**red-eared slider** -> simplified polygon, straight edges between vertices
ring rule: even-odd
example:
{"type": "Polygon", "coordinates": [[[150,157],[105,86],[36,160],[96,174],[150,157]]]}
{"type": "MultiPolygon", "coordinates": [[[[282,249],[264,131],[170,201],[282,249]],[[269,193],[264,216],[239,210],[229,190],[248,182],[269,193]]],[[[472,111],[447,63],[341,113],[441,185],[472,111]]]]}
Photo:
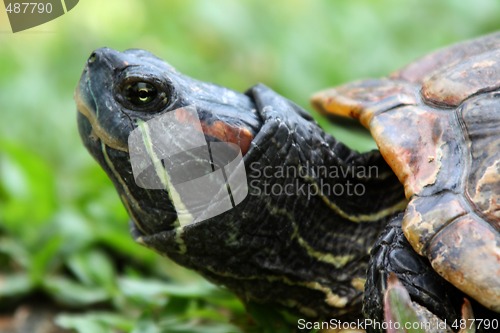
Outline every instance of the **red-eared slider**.
{"type": "MultiPolygon", "coordinates": [[[[457,64],[442,70],[424,82],[427,104],[420,98],[415,71],[411,67],[398,73],[398,79],[368,81],[343,88],[315,100],[339,105],[340,109],[361,116],[367,126],[378,120],[376,138],[393,171],[379,152],[357,153],[325,133],[303,109],[262,85],[254,86],[243,94],[220,86],[198,81],[181,74],[162,60],[143,50],[116,51],[105,48],[94,51],[87,63],[76,91],[79,130],[84,144],[112,180],[131,218],[131,232],[137,241],[198,272],[215,283],[226,286],[246,302],[268,303],[292,309],[312,318],[338,318],[344,320],[360,318],[365,281],[378,278],[372,267],[386,268],[391,271],[407,270],[419,278],[401,277],[413,298],[443,319],[459,318],[454,302],[462,294],[432,271],[424,258],[416,254],[401,235],[400,220],[410,198],[412,202],[405,214],[405,227],[412,243],[425,245],[428,239],[440,240],[443,244],[415,247],[443,267],[452,262],[460,276],[469,276],[463,269],[473,269],[464,253],[489,267],[475,276],[492,294],[463,290],[487,306],[498,309],[498,273],[491,259],[499,249],[490,243],[498,240],[498,212],[491,200],[498,200],[498,129],[498,112],[494,112],[494,105],[498,105],[494,77],[479,71],[496,69],[496,54],[487,54],[500,42],[497,34],[423,62],[429,74],[443,63],[457,64]],[[185,171],[204,163],[192,149],[174,161],[161,158],[172,145],[178,153],[181,143],[192,143],[201,133],[208,148],[224,141],[241,153],[246,172],[246,196],[240,197],[227,174],[225,183],[216,190],[208,191],[195,187],[198,206],[193,206],[185,192],[172,190],[172,164],[185,171]],[[229,193],[232,208],[203,219],[193,217],[204,213],[203,207],[219,205],[220,193],[229,193]],[[439,238],[433,237],[438,220],[445,224],[450,216],[439,213],[441,208],[466,220],[465,225],[451,223],[440,231],[456,234],[439,238]],[[440,80],[456,75],[454,83],[461,84],[460,93],[434,90],[440,80]],[[468,225],[470,231],[484,236],[483,241],[462,241],[463,231],[468,225]],[[446,237],[456,237],[469,251],[453,250],[446,237]],[[148,163],[132,166],[137,151],[147,157],[148,163]],[[159,140],[153,133],[176,133],[170,140],[159,140]],[[467,77],[455,73],[474,69],[478,73],[467,77]],[[146,186],[145,174],[154,176],[153,186],[146,186]],[[398,238],[398,246],[386,246],[387,239],[398,238]],[[374,250],[371,273],[367,275],[372,246],[374,250]],[[182,126],[174,128],[160,119],[168,119],[182,126]],[[191,130],[179,131],[183,125],[197,123],[191,130]],[[429,226],[424,233],[418,229],[422,220],[429,226]],[[388,126],[380,119],[390,114],[388,126]],[[185,158],[194,155],[194,160],[186,162],[185,158]]],[[[210,177],[226,165],[226,159],[222,164],[212,163],[202,176],[210,177]]],[[[188,172],[182,175],[184,181],[192,181],[188,172]]]]}

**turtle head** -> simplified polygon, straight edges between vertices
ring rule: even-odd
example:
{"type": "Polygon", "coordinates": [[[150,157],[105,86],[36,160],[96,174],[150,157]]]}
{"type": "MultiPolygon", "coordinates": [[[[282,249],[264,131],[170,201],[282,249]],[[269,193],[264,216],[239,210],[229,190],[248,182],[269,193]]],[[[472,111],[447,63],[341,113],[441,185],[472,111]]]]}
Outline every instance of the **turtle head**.
{"type": "MultiPolygon", "coordinates": [[[[176,115],[179,121],[191,122],[191,118],[199,118],[198,126],[190,129],[200,131],[206,142],[227,142],[240,150],[243,155],[249,150],[251,140],[261,125],[254,104],[248,96],[216,85],[198,81],[181,74],[168,64],[146,51],[131,49],[122,53],[105,47],[93,52],[87,62],[76,90],[75,95],[78,111],[78,124],[81,137],[88,150],[104,169],[113,182],[134,223],[133,227],[139,234],[149,234],[174,229],[178,224],[178,214],[172,202],[171,193],[164,189],[153,189],[140,185],[133,173],[130,157],[129,136],[142,124],[147,124],[164,115],[169,115],[175,110],[180,110],[176,115]],[[181,111],[188,107],[195,108],[195,114],[181,111]]],[[[187,138],[198,137],[195,133],[181,133],[187,138]]]]}

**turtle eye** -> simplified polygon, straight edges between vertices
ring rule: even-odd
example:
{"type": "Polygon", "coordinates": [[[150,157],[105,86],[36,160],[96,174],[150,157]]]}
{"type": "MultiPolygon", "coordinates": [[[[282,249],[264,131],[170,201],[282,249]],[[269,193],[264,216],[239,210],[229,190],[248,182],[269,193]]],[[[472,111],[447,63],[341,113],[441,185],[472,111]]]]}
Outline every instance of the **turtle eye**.
{"type": "Polygon", "coordinates": [[[155,86],[147,82],[136,82],[129,84],[125,87],[124,92],[124,97],[131,103],[137,106],[143,106],[148,104],[154,101],[158,96],[158,91],[155,86]]]}
{"type": "Polygon", "coordinates": [[[126,108],[134,111],[145,112],[160,112],[171,102],[174,90],[169,84],[160,80],[152,78],[145,78],[129,76],[125,78],[119,78],[115,88],[115,99],[126,108]]]}

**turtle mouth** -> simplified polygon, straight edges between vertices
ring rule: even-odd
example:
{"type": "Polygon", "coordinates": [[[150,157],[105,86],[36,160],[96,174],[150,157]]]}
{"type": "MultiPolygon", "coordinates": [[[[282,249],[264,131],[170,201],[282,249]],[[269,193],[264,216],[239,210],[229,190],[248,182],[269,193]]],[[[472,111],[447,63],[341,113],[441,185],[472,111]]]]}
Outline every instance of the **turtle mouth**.
{"type": "Polygon", "coordinates": [[[95,140],[97,138],[109,147],[124,152],[128,152],[128,147],[126,143],[122,142],[114,137],[100,125],[98,118],[99,114],[96,99],[91,88],[91,81],[89,77],[89,72],[88,68],[85,68],[74,95],[77,107],[77,111],[87,119],[92,129],[90,136],[90,138],[95,140]]]}
{"type": "Polygon", "coordinates": [[[170,230],[175,228],[177,217],[176,211],[168,201],[168,191],[151,191],[139,187],[134,180],[132,175],[128,145],[127,141],[118,140],[114,137],[99,123],[99,102],[94,94],[91,77],[88,68],[85,68],[75,92],[74,97],[77,105],[78,125],[80,136],[86,148],[111,179],[133,223],[134,235],[153,234],[165,230],[170,230]],[[143,200],[147,197],[151,200],[143,200]]]}

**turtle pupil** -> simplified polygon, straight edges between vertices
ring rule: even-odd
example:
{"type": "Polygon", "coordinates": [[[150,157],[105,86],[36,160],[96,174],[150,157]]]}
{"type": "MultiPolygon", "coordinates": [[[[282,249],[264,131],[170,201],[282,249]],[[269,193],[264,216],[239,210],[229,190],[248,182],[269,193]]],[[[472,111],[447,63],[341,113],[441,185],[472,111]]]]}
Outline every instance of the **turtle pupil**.
{"type": "Polygon", "coordinates": [[[129,85],[125,88],[125,96],[128,101],[135,105],[141,106],[149,103],[153,101],[158,96],[158,92],[156,88],[152,84],[145,82],[136,82],[129,85]]]}

